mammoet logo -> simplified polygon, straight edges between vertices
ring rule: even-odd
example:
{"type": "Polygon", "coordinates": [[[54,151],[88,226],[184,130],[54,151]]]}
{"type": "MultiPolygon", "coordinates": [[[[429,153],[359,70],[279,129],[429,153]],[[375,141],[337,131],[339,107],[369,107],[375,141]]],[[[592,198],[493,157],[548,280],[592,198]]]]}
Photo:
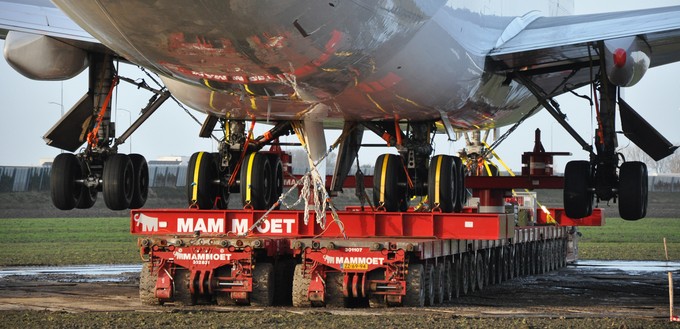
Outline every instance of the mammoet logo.
{"type": "Polygon", "coordinates": [[[200,218],[177,218],[177,232],[182,233],[189,233],[197,231],[200,231],[204,233],[221,233],[225,231],[225,222],[224,218],[206,218],[208,219],[200,218]]]}
{"type": "MultiPolygon", "coordinates": [[[[297,221],[294,219],[270,218],[272,219],[266,219],[260,222],[255,228],[255,232],[264,234],[268,233],[275,234],[293,234],[293,225],[297,221]]],[[[248,219],[241,219],[233,218],[232,221],[232,233],[239,234],[246,234],[249,228],[248,223],[248,219]]]]}
{"type": "Polygon", "coordinates": [[[136,222],[136,226],[142,226],[142,231],[145,232],[157,232],[158,230],[159,223],[158,218],[150,217],[140,213],[134,215],[134,221],[136,222]]]}

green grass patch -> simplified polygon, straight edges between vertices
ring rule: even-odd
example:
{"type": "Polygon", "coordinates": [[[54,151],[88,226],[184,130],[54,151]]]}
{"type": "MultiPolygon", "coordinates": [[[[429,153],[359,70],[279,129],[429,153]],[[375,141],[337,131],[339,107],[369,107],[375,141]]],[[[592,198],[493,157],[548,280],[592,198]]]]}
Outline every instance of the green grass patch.
{"type": "Polygon", "coordinates": [[[136,263],[140,260],[136,237],[129,233],[129,218],[42,218],[40,219],[0,219],[0,266],[35,265],[99,264],[123,264],[136,263]]]}
{"type": "Polygon", "coordinates": [[[607,218],[604,227],[580,227],[579,229],[582,234],[579,243],[579,258],[603,260],[613,259],[622,260],[665,260],[663,240],[665,236],[667,243],[669,260],[680,260],[680,219],[674,218],[646,218],[636,221],[628,221],[618,218],[607,218]]]}

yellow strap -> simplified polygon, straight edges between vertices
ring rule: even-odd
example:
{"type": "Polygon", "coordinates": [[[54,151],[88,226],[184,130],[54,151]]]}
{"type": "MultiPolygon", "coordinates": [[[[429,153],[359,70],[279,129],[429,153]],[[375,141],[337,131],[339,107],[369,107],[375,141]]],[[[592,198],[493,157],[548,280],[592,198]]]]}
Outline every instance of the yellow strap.
{"type": "Polygon", "coordinates": [[[440,180],[441,168],[443,157],[444,156],[438,156],[435,177],[435,187],[434,204],[440,204],[440,180]]]}
{"type": "Polygon", "coordinates": [[[387,168],[389,157],[389,155],[385,155],[384,158],[381,172],[380,193],[380,198],[379,202],[384,204],[385,198],[385,182],[386,178],[387,168]]]}
{"type": "Polygon", "coordinates": [[[196,159],[193,178],[192,200],[193,204],[197,201],[198,193],[198,184],[199,170],[203,155],[206,152],[199,152],[196,159]]]}
{"type": "Polygon", "coordinates": [[[257,153],[258,152],[253,152],[252,154],[251,152],[248,162],[247,172],[246,183],[246,193],[245,200],[248,204],[251,200],[251,183],[252,171],[254,159],[257,153]]]}

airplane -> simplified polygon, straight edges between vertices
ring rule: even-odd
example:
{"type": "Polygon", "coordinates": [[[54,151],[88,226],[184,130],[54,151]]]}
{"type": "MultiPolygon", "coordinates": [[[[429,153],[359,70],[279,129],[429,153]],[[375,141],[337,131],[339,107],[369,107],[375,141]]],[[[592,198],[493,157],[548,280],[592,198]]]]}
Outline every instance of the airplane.
{"type": "MultiPolygon", "coordinates": [[[[647,215],[647,168],[643,162],[625,161],[617,152],[616,114],[620,114],[624,135],[657,161],[671,155],[677,149],[620,97],[621,89],[634,86],[647,70],[680,60],[680,6],[592,15],[542,16],[526,7],[547,5],[544,1],[496,1],[487,5],[476,1],[263,1],[210,1],[171,3],[134,0],[115,1],[53,0],[55,6],[43,0],[23,2],[0,0],[0,35],[5,41],[4,57],[15,70],[34,80],[65,80],[89,69],[87,92],[43,137],[49,145],[71,152],[56,156],[51,175],[52,200],[57,209],[90,208],[101,191],[107,207],[114,210],[143,207],[148,195],[148,167],[143,155],[118,153],[118,148],[163,102],[172,97],[207,116],[198,136],[211,137],[219,125],[221,137],[218,153],[196,152],[190,158],[187,179],[187,202],[198,209],[227,208],[229,193],[240,192],[243,205],[259,210],[275,207],[284,183],[280,156],[260,151],[288,133],[298,135],[320,180],[328,147],[325,137],[326,129],[341,129],[338,159],[330,189],[340,190],[361,146],[365,130],[374,133],[400,153],[380,155],[376,161],[372,201],[386,211],[406,211],[411,197],[431,195],[430,207],[446,212],[460,212],[466,198],[465,175],[496,173],[468,167],[489,155],[487,146],[468,153],[467,165],[459,156],[433,155],[432,136],[442,132],[452,139],[462,132],[475,132],[470,145],[479,146],[479,131],[511,126],[510,130],[543,108],[582,146],[590,160],[568,162],[564,179],[564,204],[567,216],[579,219],[591,215],[595,201],[617,201],[622,218],[635,221],[647,215]],[[590,85],[597,110],[597,137],[591,145],[569,125],[554,97],[590,85]],[[133,83],[153,94],[141,117],[125,133],[117,135],[111,117],[111,92],[122,82],[133,83]],[[117,75],[117,63],[132,63],[160,80],[158,88],[117,75]],[[274,127],[255,139],[251,134],[254,122],[267,122],[274,127]],[[506,14],[514,8],[520,15],[506,14]]],[[[547,3],[555,12],[571,2],[563,0],[547,3]]]]}

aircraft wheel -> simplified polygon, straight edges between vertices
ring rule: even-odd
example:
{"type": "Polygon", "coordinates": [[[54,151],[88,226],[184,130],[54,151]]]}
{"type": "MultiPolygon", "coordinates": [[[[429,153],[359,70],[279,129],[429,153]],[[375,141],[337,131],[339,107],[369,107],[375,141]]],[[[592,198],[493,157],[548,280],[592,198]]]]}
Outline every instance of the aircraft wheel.
{"type": "Polygon", "coordinates": [[[191,271],[184,269],[176,269],[175,274],[173,280],[174,289],[173,298],[175,303],[181,306],[190,306],[196,304],[196,297],[191,294],[190,287],[190,281],[191,271]]]}
{"type": "Polygon", "coordinates": [[[569,161],[565,167],[563,196],[566,215],[571,218],[581,218],[586,217],[592,214],[593,204],[593,193],[590,188],[591,172],[591,167],[589,161],[569,161]]]}
{"type": "Polygon", "coordinates": [[[253,284],[252,291],[250,294],[250,306],[272,306],[274,299],[274,290],[275,284],[274,279],[274,266],[270,263],[257,263],[254,267],[252,274],[253,284]]]}
{"type": "Polygon", "coordinates": [[[148,197],[149,181],[149,171],[146,159],[141,154],[130,154],[129,157],[132,163],[134,171],[134,175],[133,196],[130,205],[130,209],[137,209],[143,207],[148,197]]]}
{"type": "Polygon", "coordinates": [[[189,205],[196,206],[200,209],[212,209],[217,195],[217,185],[215,184],[218,172],[212,154],[207,152],[196,152],[190,158],[187,170],[187,195],[189,205]]]}
{"type": "Polygon", "coordinates": [[[401,157],[397,155],[389,154],[384,154],[377,157],[375,168],[373,194],[374,203],[378,205],[382,204],[385,210],[389,212],[406,211],[408,208],[408,203],[406,182],[406,178],[401,157]]]}
{"type": "Polygon", "coordinates": [[[249,204],[254,210],[267,210],[272,204],[272,198],[274,185],[273,180],[272,167],[268,156],[263,153],[254,152],[247,155],[242,166],[240,175],[241,181],[240,188],[242,201],[244,206],[249,204]]]}
{"type": "Polygon", "coordinates": [[[121,210],[129,208],[134,194],[134,185],[135,177],[133,165],[129,156],[122,154],[114,154],[108,158],[104,164],[103,173],[103,193],[105,202],[108,208],[112,210],[121,210]]]}
{"type": "Polygon", "coordinates": [[[75,181],[82,178],[81,167],[76,156],[69,153],[61,153],[54,159],[51,170],[50,177],[51,198],[54,206],[61,210],[72,210],[76,205],[81,195],[81,190],[82,186],[75,181]]]}
{"type": "Polygon", "coordinates": [[[458,192],[457,179],[458,174],[453,157],[444,155],[438,155],[431,158],[428,174],[428,198],[431,210],[437,208],[446,213],[453,212],[457,205],[460,201],[458,192]]]}
{"type": "Polygon", "coordinates": [[[621,165],[619,175],[619,212],[621,217],[626,220],[637,220],[646,216],[648,197],[648,183],[647,166],[642,162],[626,162],[621,165]]]}
{"type": "Polygon", "coordinates": [[[403,299],[403,306],[410,307],[421,307],[425,305],[425,300],[426,292],[425,294],[426,283],[425,274],[426,276],[424,266],[421,264],[412,263],[408,265],[408,272],[406,276],[406,293],[403,299]]]}
{"type": "MultiPolygon", "coordinates": [[[[270,200],[270,204],[267,208],[271,207],[274,203],[278,201],[283,192],[284,179],[284,175],[282,162],[279,156],[275,154],[269,154],[269,160],[271,165],[272,171],[272,181],[271,179],[273,185],[271,191],[272,192],[270,200]]],[[[275,209],[277,210],[281,208],[279,204],[275,209]]]]}
{"type": "Polygon", "coordinates": [[[461,212],[467,201],[468,193],[467,195],[467,190],[465,187],[465,182],[466,170],[465,166],[462,161],[459,157],[454,156],[453,159],[455,167],[456,179],[456,203],[454,207],[454,212],[461,212]]]}
{"type": "Polygon", "coordinates": [[[218,152],[211,153],[214,164],[216,171],[216,176],[214,182],[216,185],[215,189],[216,193],[214,202],[215,208],[223,210],[228,209],[230,193],[230,189],[227,185],[227,181],[230,173],[229,171],[230,167],[222,167],[222,155],[218,152]]]}
{"type": "Polygon", "coordinates": [[[302,271],[303,267],[303,264],[297,264],[295,267],[293,279],[292,300],[292,305],[295,307],[310,307],[311,305],[308,296],[308,291],[311,280],[310,276],[304,276],[302,271]]]}

